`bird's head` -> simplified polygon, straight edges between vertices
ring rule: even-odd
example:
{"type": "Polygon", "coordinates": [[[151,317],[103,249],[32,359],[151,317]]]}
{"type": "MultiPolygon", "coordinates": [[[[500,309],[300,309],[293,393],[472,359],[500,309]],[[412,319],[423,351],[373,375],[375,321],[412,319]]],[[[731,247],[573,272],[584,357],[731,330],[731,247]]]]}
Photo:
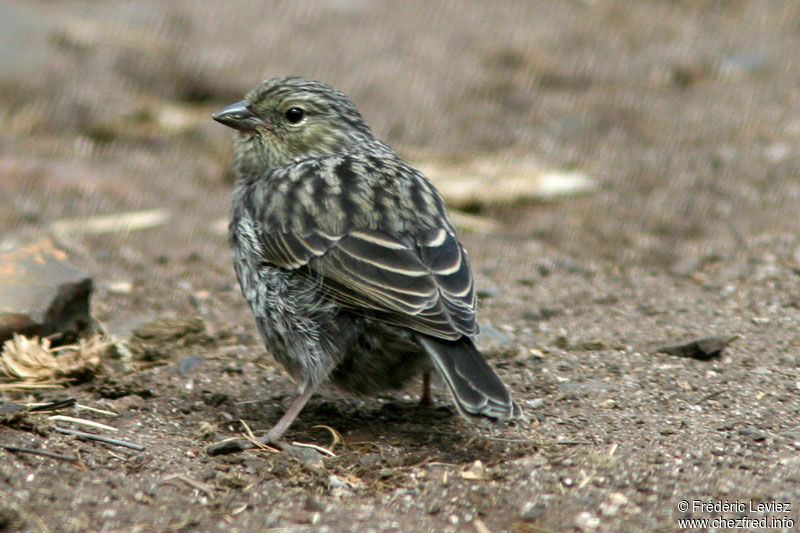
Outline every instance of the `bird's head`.
{"type": "Polygon", "coordinates": [[[241,176],[256,175],[284,166],[294,160],[309,157],[322,157],[340,152],[354,145],[373,139],[372,133],[353,103],[342,93],[326,84],[297,77],[267,79],[246,95],[245,99],[229,106],[213,115],[213,119],[240,132],[236,145],[236,169],[241,176]]]}

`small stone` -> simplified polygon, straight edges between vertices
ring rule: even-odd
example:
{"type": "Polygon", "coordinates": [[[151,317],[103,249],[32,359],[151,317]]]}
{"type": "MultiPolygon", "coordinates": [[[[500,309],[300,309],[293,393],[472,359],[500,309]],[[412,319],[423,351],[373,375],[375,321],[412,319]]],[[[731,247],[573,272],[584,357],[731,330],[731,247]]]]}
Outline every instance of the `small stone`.
{"type": "Polygon", "coordinates": [[[486,323],[480,325],[480,332],[476,340],[479,346],[495,346],[506,347],[511,345],[511,340],[508,334],[501,331],[490,324],[486,323]]]}
{"type": "Polygon", "coordinates": [[[286,458],[280,458],[276,460],[271,469],[271,473],[276,477],[280,478],[289,476],[291,473],[289,462],[286,458]]]}
{"type": "Polygon", "coordinates": [[[381,462],[382,459],[379,453],[368,453],[364,455],[359,458],[359,466],[366,468],[370,468],[374,467],[381,462]]]}
{"type": "Polygon", "coordinates": [[[525,521],[533,521],[537,519],[543,515],[546,509],[545,503],[540,502],[534,502],[530,501],[523,505],[522,510],[520,514],[520,518],[525,521]]]}
{"type": "Polygon", "coordinates": [[[539,322],[546,321],[561,314],[563,314],[563,310],[556,308],[541,307],[537,310],[523,312],[522,319],[539,322]]]}
{"type": "Polygon", "coordinates": [[[737,290],[735,285],[727,285],[721,289],[720,292],[720,296],[723,298],[728,298],[736,293],[737,290]]]}
{"type": "Polygon", "coordinates": [[[479,460],[477,460],[464,470],[460,474],[463,479],[470,480],[480,480],[486,478],[486,469],[484,464],[479,460]]]}
{"type": "Polygon", "coordinates": [[[324,469],[324,464],[323,460],[324,456],[320,452],[313,448],[291,444],[283,444],[282,446],[284,453],[298,460],[308,469],[317,472],[322,473],[324,469]]]}
{"type": "Polygon", "coordinates": [[[738,430],[738,435],[746,436],[753,440],[757,442],[761,441],[766,440],[767,434],[753,426],[748,426],[738,430]]]}
{"type": "Polygon", "coordinates": [[[613,398],[609,398],[598,404],[598,407],[607,409],[614,408],[617,406],[616,402],[613,398]]]}
{"type": "Polygon", "coordinates": [[[104,286],[109,293],[119,295],[127,295],[132,293],[133,289],[133,282],[126,280],[119,280],[115,281],[109,282],[104,286]]]}
{"type": "Polygon", "coordinates": [[[612,503],[606,502],[600,503],[600,509],[601,513],[605,516],[614,516],[618,514],[620,506],[612,503]]]}
{"type": "Polygon", "coordinates": [[[304,510],[311,512],[325,512],[325,506],[320,503],[312,494],[307,494],[304,506],[304,510]]]}
{"type": "Polygon", "coordinates": [[[203,357],[197,356],[188,356],[180,359],[177,364],[177,369],[179,373],[183,376],[187,376],[204,361],[203,357]]]}
{"type": "Polygon", "coordinates": [[[239,489],[245,487],[251,483],[251,479],[246,475],[238,471],[231,471],[233,472],[222,473],[216,477],[217,484],[228,488],[239,489]]]}
{"type": "Polygon", "coordinates": [[[726,347],[739,338],[738,334],[733,336],[719,336],[707,337],[688,341],[683,343],[658,347],[655,351],[672,355],[694,358],[700,360],[707,360],[720,357],[726,347]]]}
{"type": "Polygon", "coordinates": [[[536,409],[542,407],[545,401],[541,398],[536,398],[534,399],[526,400],[524,401],[527,407],[532,409],[536,409]]]}
{"type": "Polygon", "coordinates": [[[206,452],[211,456],[218,455],[222,455],[240,452],[249,449],[253,448],[253,444],[245,439],[231,439],[212,444],[206,448],[206,452]]]}
{"type": "Polygon", "coordinates": [[[338,476],[330,474],[328,477],[327,483],[329,490],[338,488],[343,489],[350,489],[353,487],[346,480],[338,476]]]}
{"type": "Polygon", "coordinates": [[[566,335],[560,334],[553,341],[553,345],[560,349],[567,349],[569,346],[569,340],[566,335]]]}
{"type": "Polygon", "coordinates": [[[0,343],[12,337],[14,333],[30,336],[44,337],[57,333],[78,334],[90,325],[90,296],[93,283],[91,277],[67,262],[66,253],[56,248],[50,240],[44,240],[29,245],[18,247],[0,255],[0,343]]]}
{"type": "Polygon", "coordinates": [[[542,360],[546,358],[546,356],[545,352],[539,349],[535,348],[531,348],[529,351],[531,357],[538,360],[542,360]]]}
{"type": "Polygon", "coordinates": [[[611,504],[622,506],[620,505],[626,505],[629,501],[628,497],[622,493],[618,492],[614,492],[609,495],[608,499],[611,504]]]}
{"type": "Polygon", "coordinates": [[[596,529],[600,524],[599,518],[586,511],[585,511],[578,514],[575,520],[576,523],[579,527],[592,530],[596,529]]]}

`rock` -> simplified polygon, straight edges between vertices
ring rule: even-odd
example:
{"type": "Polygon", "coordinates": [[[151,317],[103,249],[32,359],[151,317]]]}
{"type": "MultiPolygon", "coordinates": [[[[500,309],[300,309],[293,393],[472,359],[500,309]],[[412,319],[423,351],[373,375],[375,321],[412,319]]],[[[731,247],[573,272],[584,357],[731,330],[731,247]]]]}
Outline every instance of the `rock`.
{"type": "Polygon", "coordinates": [[[328,475],[327,484],[330,491],[336,488],[345,489],[350,489],[352,488],[349,482],[348,482],[342,477],[331,474],[328,475]]]}
{"type": "Polygon", "coordinates": [[[380,454],[372,452],[374,453],[368,453],[364,455],[359,458],[359,465],[364,468],[371,468],[375,467],[381,463],[382,459],[380,454]]]}
{"type": "Polygon", "coordinates": [[[534,521],[539,518],[545,513],[546,507],[544,503],[540,502],[536,502],[530,501],[523,506],[520,514],[520,518],[524,521],[534,521]]]}
{"type": "Polygon", "coordinates": [[[586,511],[585,511],[578,514],[575,519],[575,522],[578,527],[585,530],[593,530],[597,529],[600,524],[599,518],[586,511]]]}
{"type": "Polygon", "coordinates": [[[628,497],[622,493],[618,492],[614,492],[609,495],[608,499],[611,504],[616,505],[627,505],[629,501],[628,497]]]}
{"type": "Polygon", "coordinates": [[[12,337],[14,333],[30,336],[49,336],[55,333],[78,334],[90,325],[90,297],[93,283],[91,277],[67,262],[66,253],[56,248],[50,240],[44,240],[25,246],[17,247],[0,255],[0,343],[12,337]]]}
{"type": "Polygon", "coordinates": [[[206,451],[210,456],[221,455],[225,455],[235,453],[254,448],[254,445],[246,439],[227,439],[207,446],[206,451]]]}
{"type": "Polygon", "coordinates": [[[766,440],[767,434],[753,426],[748,426],[738,430],[738,435],[746,436],[752,439],[753,441],[758,442],[766,440]]]}
{"type": "Polygon", "coordinates": [[[505,333],[496,328],[490,324],[485,323],[480,325],[480,332],[476,339],[478,346],[484,348],[493,346],[506,347],[512,344],[510,337],[505,333]]]}
{"type": "Polygon", "coordinates": [[[524,400],[525,403],[528,408],[533,409],[537,409],[543,406],[544,404],[544,399],[542,398],[536,398],[534,399],[524,400]]]}
{"type": "Polygon", "coordinates": [[[460,474],[461,478],[468,480],[481,480],[486,478],[486,468],[482,461],[477,460],[466,468],[462,470],[460,474]]]}
{"type": "Polygon", "coordinates": [[[791,439],[795,441],[800,441],[800,431],[787,431],[782,433],[783,436],[789,439],[791,439]]]}
{"type": "Polygon", "coordinates": [[[655,351],[672,355],[694,358],[700,360],[707,360],[720,357],[725,348],[730,344],[739,338],[738,334],[733,336],[716,336],[697,339],[678,344],[658,347],[655,351]]]}
{"type": "Polygon", "coordinates": [[[187,376],[192,373],[195,369],[203,363],[204,358],[200,356],[188,356],[182,358],[178,360],[177,367],[179,374],[183,376],[187,376]]]}

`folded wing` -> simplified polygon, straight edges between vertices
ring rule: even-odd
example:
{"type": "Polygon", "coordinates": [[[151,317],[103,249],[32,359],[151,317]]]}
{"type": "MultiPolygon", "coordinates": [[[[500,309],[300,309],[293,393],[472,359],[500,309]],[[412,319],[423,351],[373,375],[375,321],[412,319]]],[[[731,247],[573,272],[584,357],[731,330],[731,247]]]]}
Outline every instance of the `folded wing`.
{"type": "Polygon", "coordinates": [[[321,288],[341,304],[362,312],[368,311],[378,319],[439,338],[452,340],[477,333],[475,314],[476,301],[472,278],[464,250],[452,232],[444,228],[423,229],[405,242],[377,230],[354,230],[338,235],[330,235],[317,230],[304,233],[275,232],[262,236],[264,261],[284,268],[302,271],[321,279],[321,288]]]}

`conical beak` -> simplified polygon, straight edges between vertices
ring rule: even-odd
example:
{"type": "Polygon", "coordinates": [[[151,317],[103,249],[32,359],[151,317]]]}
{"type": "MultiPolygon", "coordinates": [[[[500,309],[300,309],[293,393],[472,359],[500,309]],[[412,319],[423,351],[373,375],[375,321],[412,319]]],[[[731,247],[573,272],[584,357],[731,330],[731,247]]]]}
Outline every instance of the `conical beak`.
{"type": "Polygon", "coordinates": [[[212,117],[215,121],[240,131],[254,131],[260,128],[269,128],[268,124],[252,112],[251,107],[251,102],[248,100],[242,100],[231,105],[212,115],[212,117]]]}

